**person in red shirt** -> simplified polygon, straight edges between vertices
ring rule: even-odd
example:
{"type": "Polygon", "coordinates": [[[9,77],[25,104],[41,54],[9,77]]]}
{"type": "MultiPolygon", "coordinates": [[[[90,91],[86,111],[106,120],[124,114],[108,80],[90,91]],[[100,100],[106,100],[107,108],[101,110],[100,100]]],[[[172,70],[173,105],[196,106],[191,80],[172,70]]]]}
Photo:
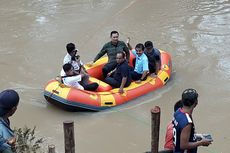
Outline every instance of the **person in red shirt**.
{"type": "MultiPolygon", "coordinates": [[[[165,141],[164,149],[167,150],[172,150],[174,149],[173,138],[173,124],[171,120],[167,126],[166,132],[165,141]]],[[[182,107],[182,103],[180,99],[179,101],[176,102],[174,106],[174,112],[175,112],[180,108],[182,107]]]]}

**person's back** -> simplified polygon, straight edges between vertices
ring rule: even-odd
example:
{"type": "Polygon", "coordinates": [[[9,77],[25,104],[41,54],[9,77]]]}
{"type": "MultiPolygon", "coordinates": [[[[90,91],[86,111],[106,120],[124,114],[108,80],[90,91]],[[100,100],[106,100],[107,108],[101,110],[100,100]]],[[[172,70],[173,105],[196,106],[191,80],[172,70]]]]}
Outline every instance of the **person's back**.
{"type": "Polygon", "coordinates": [[[170,121],[167,126],[166,131],[165,141],[164,148],[166,150],[173,150],[174,149],[173,138],[173,125],[172,121],[170,121]]]}
{"type": "Polygon", "coordinates": [[[0,152],[3,153],[12,153],[12,149],[11,148],[15,145],[16,141],[16,138],[13,131],[10,127],[10,122],[8,118],[14,114],[17,108],[17,106],[19,102],[19,96],[17,92],[13,90],[5,90],[0,93],[0,152]]]}
{"type": "Polygon", "coordinates": [[[9,150],[11,149],[8,149],[12,147],[7,143],[8,139],[12,138],[13,136],[14,138],[14,134],[13,130],[9,127],[9,121],[4,119],[5,118],[0,117],[0,152],[4,151],[5,150],[9,150]]]}
{"type": "MultiPolygon", "coordinates": [[[[172,150],[174,149],[173,138],[173,125],[172,121],[170,121],[167,126],[166,132],[165,141],[164,149],[167,150],[172,150]]],[[[174,105],[174,113],[179,109],[182,107],[182,103],[180,99],[179,101],[177,101],[174,105]]]]}
{"type": "MultiPolygon", "coordinates": [[[[177,131],[176,134],[175,143],[176,141],[175,149],[175,153],[184,153],[185,151],[180,148],[180,144],[181,138],[180,140],[181,134],[181,132],[183,128],[189,124],[191,124],[191,130],[189,138],[189,142],[196,142],[196,138],[194,134],[195,134],[195,128],[193,122],[192,117],[181,109],[178,109],[174,114],[174,119],[173,123],[174,127],[176,130],[177,131]]],[[[193,148],[186,150],[189,151],[191,153],[196,153],[197,151],[197,147],[193,148]]]]}

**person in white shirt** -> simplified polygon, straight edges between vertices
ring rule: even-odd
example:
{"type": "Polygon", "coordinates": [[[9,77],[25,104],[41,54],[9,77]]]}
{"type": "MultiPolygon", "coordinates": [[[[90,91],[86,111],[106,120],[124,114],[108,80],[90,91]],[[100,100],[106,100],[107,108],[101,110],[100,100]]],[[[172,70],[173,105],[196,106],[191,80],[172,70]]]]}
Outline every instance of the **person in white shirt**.
{"type": "MultiPolygon", "coordinates": [[[[85,84],[87,84],[89,80],[89,77],[87,72],[83,65],[83,63],[80,59],[80,56],[78,55],[76,56],[78,50],[76,49],[75,44],[71,43],[69,43],[66,45],[67,53],[64,58],[63,63],[63,65],[67,63],[70,63],[73,67],[76,74],[86,74],[83,77],[81,82],[85,84]]],[[[61,76],[65,76],[65,73],[63,69],[62,69],[60,74],[61,76]]]]}
{"type": "Polygon", "coordinates": [[[63,65],[63,69],[65,73],[64,77],[63,75],[62,78],[62,82],[66,85],[68,86],[77,88],[83,90],[95,91],[98,87],[98,84],[96,83],[86,83],[88,84],[81,83],[82,79],[82,78],[86,75],[82,73],[80,74],[76,74],[73,67],[70,63],[67,63],[63,65]]]}

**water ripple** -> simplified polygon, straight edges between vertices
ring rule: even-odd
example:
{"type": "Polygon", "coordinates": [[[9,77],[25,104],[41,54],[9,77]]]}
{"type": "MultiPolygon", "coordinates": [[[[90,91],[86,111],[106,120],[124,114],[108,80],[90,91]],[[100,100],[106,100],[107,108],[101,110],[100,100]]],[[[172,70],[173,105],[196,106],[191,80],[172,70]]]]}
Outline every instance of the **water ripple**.
{"type": "Polygon", "coordinates": [[[223,57],[219,59],[217,67],[220,74],[221,77],[222,75],[222,78],[229,79],[230,77],[230,55],[227,55],[223,56],[223,57]]]}

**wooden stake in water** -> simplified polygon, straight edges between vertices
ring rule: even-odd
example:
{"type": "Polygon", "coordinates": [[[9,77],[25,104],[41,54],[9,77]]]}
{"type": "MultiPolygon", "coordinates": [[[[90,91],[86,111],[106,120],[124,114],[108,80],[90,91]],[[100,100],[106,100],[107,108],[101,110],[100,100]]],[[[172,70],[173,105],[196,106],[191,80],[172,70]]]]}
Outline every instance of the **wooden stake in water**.
{"type": "Polygon", "coordinates": [[[55,146],[53,145],[49,145],[48,148],[48,153],[55,153],[55,146]]]}
{"type": "Polygon", "coordinates": [[[151,109],[151,118],[152,130],[151,137],[152,135],[151,146],[151,153],[158,153],[159,142],[159,138],[160,122],[160,108],[159,106],[155,106],[155,108],[153,109],[151,109]]]}
{"type": "Polygon", "coordinates": [[[75,153],[75,146],[74,131],[74,122],[72,121],[67,121],[63,123],[64,131],[64,135],[65,149],[65,153],[75,153]]]}

